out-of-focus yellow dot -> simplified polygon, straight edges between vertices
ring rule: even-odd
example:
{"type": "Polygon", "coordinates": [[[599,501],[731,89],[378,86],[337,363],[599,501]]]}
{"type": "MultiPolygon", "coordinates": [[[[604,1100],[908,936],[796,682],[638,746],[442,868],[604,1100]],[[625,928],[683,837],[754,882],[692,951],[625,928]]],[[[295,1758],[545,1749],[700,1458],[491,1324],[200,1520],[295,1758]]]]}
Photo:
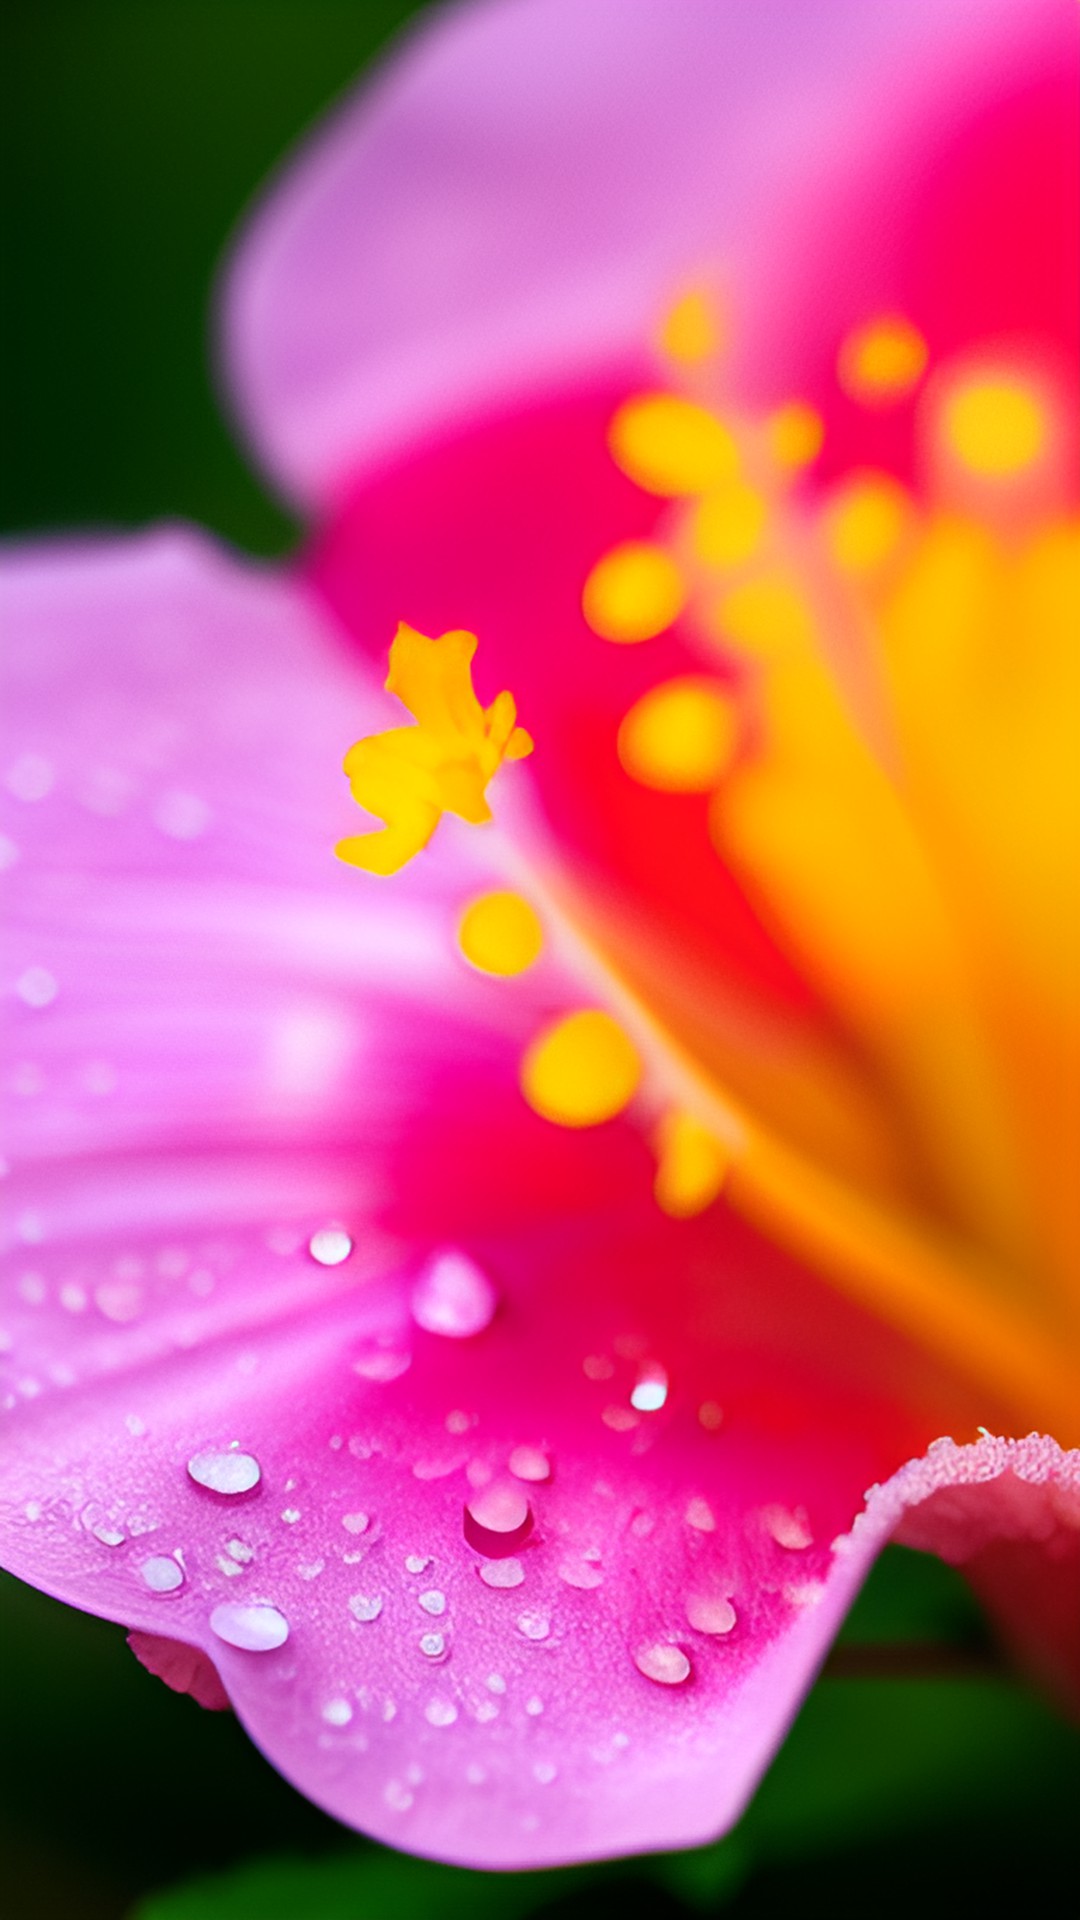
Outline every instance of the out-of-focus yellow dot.
{"type": "Polygon", "coordinates": [[[729,697],[709,679],[686,677],[669,680],[646,693],[627,714],[618,730],[618,755],[625,770],[637,781],[655,790],[673,792],[711,792],[731,762],[738,735],[737,714],[729,697]]]}
{"type": "Polygon", "coordinates": [[[694,553],[706,566],[735,567],[752,558],[760,544],[767,518],[766,502],[760,493],[744,483],[736,481],[719,492],[706,497],[695,510],[691,534],[694,553]]]}
{"type": "Polygon", "coordinates": [[[908,497],[900,486],[887,475],[866,473],[854,477],[839,488],[826,507],[823,518],[823,529],[830,556],[842,571],[856,574],[873,571],[894,551],[902,535],[911,510],[908,497]]]}
{"type": "Polygon", "coordinates": [[[794,584],[781,573],[768,573],[742,583],[723,596],[714,609],[713,624],[718,637],[732,642],[757,658],[774,659],[810,648],[814,642],[814,626],[810,608],[794,584]]]}
{"type": "Polygon", "coordinates": [[[810,464],[820,452],[824,433],[822,418],[813,407],[803,401],[792,401],[775,410],[765,422],[767,443],[773,458],[780,467],[795,470],[810,464]]]}
{"type": "Polygon", "coordinates": [[[694,290],[687,293],[674,304],[664,318],[659,335],[661,348],[672,359],[683,364],[698,364],[710,358],[717,350],[720,343],[720,331],[714,303],[704,291],[694,290]]]}
{"type": "Polygon", "coordinates": [[[704,1211],[718,1196],[722,1188],[728,1164],[728,1156],[722,1144],[691,1114],[675,1110],[666,1115],[657,1130],[655,1143],[658,1161],[653,1194],[664,1213],[676,1218],[690,1218],[704,1211]]]}
{"type": "Polygon", "coordinates": [[[1046,444],[1047,424],[1043,406],[1032,388],[1016,378],[973,378],[956,387],[944,403],[943,426],[946,441],[960,461],[973,472],[993,478],[1019,473],[1038,459],[1046,444]]]}
{"type": "Polygon", "coordinates": [[[726,425],[704,407],[674,394],[656,393],[632,397],[617,410],[609,430],[609,448],[618,467],[647,491],[667,498],[710,491],[735,475],[738,459],[736,444],[726,425]]]}
{"type": "Polygon", "coordinates": [[[462,953],[478,970],[502,976],[512,976],[525,971],[538,958],[543,946],[543,934],[538,916],[528,901],[512,891],[494,891],[478,897],[467,906],[459,923],[458,940],[462,953]]]}
{"type": "Polygon", "coordinates": [[[901,316],[881,316],[855,329],[842,342],[838,358],[838,378],[843,389],[851,397],[862,402],[883,404],[899,400],[912,391],[925,371],[928,355],[926,343],[919,331],[901,316]]]}
{"type": "Polygon", "coordinates": [[[637,1092],[642,1066],[631,1040],[608,1012],[589,1008],[566,1016],[540,1033],[527,1049],[522,1063],[521,1084],[525,1099],[539,1115],[560,1125],[577,1128],[596,1125],[619,1114],[637,1092]]]}
{"type": "Polygon", "coordinates": [[[583,590],[582,603],[585,619],[592,630],[605,639],[623,643],[639,642],[662,632],[679,616],[685,601],[685,588],[679,569],[668,551],[652,543],[632,540],[613,548],[593,567],[583,590]]]}

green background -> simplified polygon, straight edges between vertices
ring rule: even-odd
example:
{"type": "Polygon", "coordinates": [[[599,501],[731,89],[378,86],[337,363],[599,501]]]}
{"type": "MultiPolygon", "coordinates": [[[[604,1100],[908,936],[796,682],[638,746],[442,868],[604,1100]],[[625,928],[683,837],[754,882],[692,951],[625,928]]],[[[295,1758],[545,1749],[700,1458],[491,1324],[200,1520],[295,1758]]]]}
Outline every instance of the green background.
{"type": "MultiPolygon", "coordinates": [[[[4,1708],[0,1886],[12,1920],[105,1920],[137,1912],[143,1920],[343,1920],[357,1916],[589,1915],[608,1904],[617,1914],[834,1915],[1056,1914],[1076,1910],[1080,1740],[1043,1704],[982,1658],[982,1624],[955,1574],[896,1548],[880,1564],[847,1632],[848,1642],[928,1642],[956,1647],[957,1674],[933,1679],[823,1677],[748,1815],[728,1842],[697,1854],[551,1875],[478,1876],[411,1862],[354,1838],[303,1801],[258,1756],[230,1716],[204,1714],[138,1669],[118,1628],[73,1614],[6,1579],[0,1583],[4,1708]]],[[[414,10],[405,4],[327,0],[10,0],[3,20],[4,470],[0,520],[7,533],[136,526],[161,516],[192,517],[259,554],[287,552],[297,532],[243,461],[213,390],[209,319],[212,283],[231,232],[268,169],[414,10]]]]}

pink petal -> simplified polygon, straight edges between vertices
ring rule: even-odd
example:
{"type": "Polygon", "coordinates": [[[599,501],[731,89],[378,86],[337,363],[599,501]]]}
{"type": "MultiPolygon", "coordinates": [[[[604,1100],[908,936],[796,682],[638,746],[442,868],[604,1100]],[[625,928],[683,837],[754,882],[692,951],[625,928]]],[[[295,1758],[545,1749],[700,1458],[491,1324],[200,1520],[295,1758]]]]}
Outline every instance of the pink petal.
{"type": "Polygon", "coordinates": [[[175,1692],[189,1694],[202,1708],[214,1711],[229,1710],[230,1703],[214,1666],[199,1650],[161,1636],[137,1632],[129,1635],[129,1645],[142,1665],[175,1692]]]}
{"type": "Polygon", "coordinates": [[[1065,17],[1058,1],[909,0],[903,7],[868,7],[859,0],[743,6],[736,0],[590,0],[517,0],[451,10],[414,34],[377,83],[348,104],[275,188],[241,246],[228,287],[226,358],[237,406],[261,456],[296,498],[325,503],[346,476],[418,433],[600,364],[639,360],[659,313],[690,276],[717,267],[735,283],[750,335],[766,313],[775,273],[799,235],[793,208],[863,171],[881,134],[907,150],[912,126],[974,99],[1065,17]]]}

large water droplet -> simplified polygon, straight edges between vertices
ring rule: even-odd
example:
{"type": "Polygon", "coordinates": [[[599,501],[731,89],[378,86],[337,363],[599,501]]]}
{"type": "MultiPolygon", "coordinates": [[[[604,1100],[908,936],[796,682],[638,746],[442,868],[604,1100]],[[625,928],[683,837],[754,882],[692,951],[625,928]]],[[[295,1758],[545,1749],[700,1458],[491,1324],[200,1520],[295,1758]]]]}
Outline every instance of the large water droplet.
{"type": "Polygon", "coordinates": [[[141,1564],[140,1570],[143,1580],[153,1593],[165,1594],[175,1591],[183,1584],[184,1572],[176,1560],[168,1556],[153,1556],[141,1564]]]}
{"type": "Polygon", "coordinates": [[[445,1252],[435,1256],[427,1265],[414,1285],[411,1302],[413,1316],[419,1326],[431,1333],[453,1338],[465,1338],[478,1334],[488,1326],[495,1312],[497,1297],[493,1284],[473,1261],[460,1252],[445,1252]]]}
{"type": "Polygon", "coordinates": [[[187,1470],[191,1478],[199,1485],[218,1494],[230,1496],[250,1492],[261,1480],[261,1468],[253,1455],[235,1450],[206,1449],[196,1454],[188,1461],[187,1470]]]}
{"type": "Polygon", "coordinates": [[[688,1657],[678,1646],[664,1643],[653,1643],[638,1648],[634,1654],[634,1664],[643,1676],[659,1684],[669,1686],[681,1684],[689,1678],[692,1670],[688,1657]]]}
{"type": "Polygon", "coordinates": [[[317,1263],[325,1267],[335,1267],[345,1262],[353,1251],[354,1242],[348,1232],[341,1226],[326,1226],[313,1233],[308,1242],[308,1253],[317,1263]]]}
{"type": "Polygon", "coordinates": [[[713,1635],[723,1635],[729,1633],[736,1624],[736,1613],[730,1599],[721,1595],[712,1596],[700,1594],[690,1596],[686,1603],[686,1614],[689,1624],[697,1631],[713,1635]]]}
{"type": "Polygon", "coordinates": [[[512,1554],[528,1535],[534,1522],[528,1501],[520,1488],[506,1483],[494,1483],[475,1492],[464,1510],[464,1534],[470,1545],[489,1558],[501,1558],[512,1554]]]}
{"type": "Polygon", "coordinates": [[[238,1649],[256,1652],[276,1650],[288,1639],[289,1627],[284,1615],[272,1605],[222,1603],[213,1610],[210,1617],[210,1627],[220,1640],[238,1649]]]}

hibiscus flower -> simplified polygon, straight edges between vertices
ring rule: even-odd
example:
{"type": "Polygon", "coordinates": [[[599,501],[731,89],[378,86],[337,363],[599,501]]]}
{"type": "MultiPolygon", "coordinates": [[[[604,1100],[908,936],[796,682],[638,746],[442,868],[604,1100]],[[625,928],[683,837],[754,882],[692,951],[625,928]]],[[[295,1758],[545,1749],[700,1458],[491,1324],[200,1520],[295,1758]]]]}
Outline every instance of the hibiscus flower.
{"type": "Polygon", "coordinates": [[[280,573],[248,565],[187,530],[31,549],[6,560],[5,862],[11,869],[11,1245],[4,1288],[3,1561],[23,1579],[129,1628],[138,1655],[173,1686],[235,1710],[278,1768],[338,1817],[399,1846],[478,1866],[523,1866],[704,1841],[738,1816],[880,1546],[896,1537],[962,1564],[1015,1653],[1063,1697],[1080,1691],[1080,1406],[1068,1044],[1076,1029],[1075,942],[1065,909],[1076,548],[1068,465],[1074,282],[1063,266],[1074,10],[1058,3],[734,5],[715,0],[519,0],[440,14],[313,143],[254,217],[225,288],[226,364],[241,418],[268,470],[311,519],[303,561],[280,573]]]}

